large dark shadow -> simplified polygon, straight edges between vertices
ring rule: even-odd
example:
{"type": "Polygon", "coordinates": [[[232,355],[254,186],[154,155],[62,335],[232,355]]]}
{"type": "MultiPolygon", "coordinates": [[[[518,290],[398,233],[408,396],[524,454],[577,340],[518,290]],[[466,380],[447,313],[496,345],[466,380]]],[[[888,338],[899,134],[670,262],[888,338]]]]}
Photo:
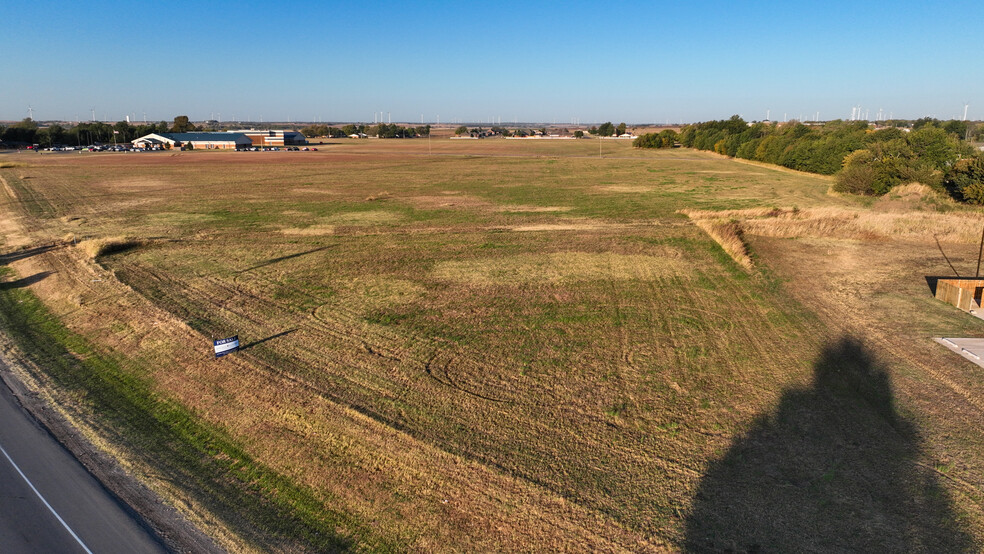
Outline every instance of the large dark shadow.
{"type": "Polygon", "coordinates": [[[0,289],[5,290],[26,287],[38,282],[53,274],[53,272],[47,271],[42,271],[23,278],[11,281],[0,282],[0,289]]]}
{"type": "Polygon", "coordinates": [[[705,552],[957,552],[973,550],[971,538],[957,524],[948,496],[932,469],[919,465],[921,442],[916,427],[896,411],[889,375],[859,340],[848,337],[826,346],[815,366],[815,377],[811,386],[786,392],[774,412],[759,417],[747,434],[737,439],[722,459],[712,463],[700,484],[686,526],[685,546],[688,551],[705,552]]]}
{"type": "Polygon", "coordinates": [[[44,253],[58,247],[58,245],[45,245],[32,248],[11,252],[0,256],[0,265],[8,265],[15,261],[32,257],[36,255],[44,253]]]}

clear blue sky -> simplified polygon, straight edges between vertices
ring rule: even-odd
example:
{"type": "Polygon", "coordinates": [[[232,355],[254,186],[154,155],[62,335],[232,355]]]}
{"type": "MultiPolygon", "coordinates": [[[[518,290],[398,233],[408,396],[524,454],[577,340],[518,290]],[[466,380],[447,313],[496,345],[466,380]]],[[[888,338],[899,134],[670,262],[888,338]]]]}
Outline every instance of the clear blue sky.
{"type": "Polygon", "coordinates": [[[197,121],[221,114],[222,120],[372,121],[374,112],[392,113],[392,121],[481,120],[559,122],[683,122],[743,116],[748,120],[794,118],[847,118],[858,103],[874,118],[880,108],[896,117],[961,117],[965,101],[970,103],[969,119],[984,119],[984,2],[824,2],[812,7],[800,2],[402,2],[109,2],[90,0],[55,3],[27,1],[2,3],[4,53],[0,57],[0,120],[20,120],[32,104],[36,120],[90,118],[93,107],[99,120],[118,120],[131,113],[138,120],[168,120],[183,113],[197,121]]]}

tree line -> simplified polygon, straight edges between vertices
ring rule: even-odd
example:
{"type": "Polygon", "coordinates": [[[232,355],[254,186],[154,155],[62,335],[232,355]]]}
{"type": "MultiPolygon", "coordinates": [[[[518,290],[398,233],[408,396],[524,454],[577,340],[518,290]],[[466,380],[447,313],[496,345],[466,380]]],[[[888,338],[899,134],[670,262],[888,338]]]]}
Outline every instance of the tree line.
{"type": "Polygon", "coordinates": [[[42,128],[33,120],[27,118],[22,121],[5,128],[0,125],[0,140],[6,143],[30,145],[36,144],[43,148],[56,145],[81,146],[97,143],[128,142],[146,134],[168,132],[170,126],[165,122],[136,125],[123,121],[112,124],[101,122],[82,122],[67,127],[60,124],[53,124],[42,128]]]}
{"type": "Polygon", "coordinates": [[[633,143],[636,147],[659,148],[671,146],[674,139],[684,147],[713,151],[727,156],[770,163],[801,171],[836,176],[834,190],[865,195],[882,195],[901,183],[919,182],[968,202],[984,204],[984,154],[963,139],[974,136],[965,121],[946,121],[924,118],[913,122],[911,127],[886,127],[873,130],[866,121],[834,121],[808,126],[796,121],[782,124],[767,122],[748,123],[736,115],[727,120],[711,121],[688,125],[675,135],[667,131],[639,136],[633,143]]]}
{"type": "Polygon", "coordinates": [[[302,128],[300,132],[309,138],[318,137],[341,138],[353,135],[375,136],[381,138],[409,138],[430,136],[431,125],[403,127],[396,124],[389,124],[381,123],[370,127],[365,124],[349,124],[339,127],[316,124],[302,128]]]}
{"type": "Polygon", "coordinates": [[[171,125],[164,121],[134,125],[124,120],[112,124],[104,122],[81,122],[74,125],[65,126],[56,123],[43,127],[29,117],[8,127],[0,126],[0,141],[15,145],[29,145],[36,144],[41,147],[48,147],[57,145],[82,146],[98,143],[126,143],[148,134],[157,133],[201,131],[202,128],[191,123],[188,116],[175,116],[171,125]]]}
{"type": "Polygon", "coordinates": [[[626,134],[627,127],[625,123],[623,122],[617,125],[613,125],[610,121],[602,124],[597,127],[593,126],[587,130],[591,134],[604,137],[619,136],[626,134]]]}

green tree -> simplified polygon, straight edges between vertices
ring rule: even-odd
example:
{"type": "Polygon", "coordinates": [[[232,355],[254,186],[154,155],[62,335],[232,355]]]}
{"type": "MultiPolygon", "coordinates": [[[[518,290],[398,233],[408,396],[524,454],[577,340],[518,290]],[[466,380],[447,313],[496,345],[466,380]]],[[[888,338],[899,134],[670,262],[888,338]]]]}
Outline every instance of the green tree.
{"type": "Polygon", "coordinates": [[[600,136],[608,137],[612,136],[615,132],[615,126],[609,121],[599,126],[596,133],[600,136]]]}
{"type": "Polygon", "coordinates": [[[984,154],[978,154],[974,156],[958,160],[947,174],[944,183],[947,189],[955,196],[965,201],[975,204],[984,204],[984,154]]]}
{"type": "Polygon", "coordinates": [[[37,142],[38,126],[36,122],[30,118],[25,118],[22,121],[10,126],[5,130],[2,138],[4,141],[28,144],[33,144],[37,142]]]}
{"type": "Polygon", "coordinates": [[[620,136],[626,134],[626,123],[622,122],[616,127],[615,132],[616,136],[620,136]]]}
{"type": "Polygon", "coordinates": [[[454,133],[459,136],[463,134],[465,134],[469,132],[467,127],[463,125],[455,129],[454,133]]]}
{"type": "Polygon", "coordinates": [[[116,137],[118,142],[129,142],[135,138],[135,129],[131,124],[124,120],[118,122],[113,126],[113,130],[117,133],[116,137]]]}
{"type": "Polygon", "coordinates": [[[576,130],[574,133],[574,137],[579,139],[584,137],[584,132],[581,130],[576,130]]]}
{"type": "Polygon", "coordinates": [[[907,142],[916,155],[937,169],[945,170],[952,166],[960,156],[962,148],[961,141],[944,130],[933,125],[924,125],[919,130],[908,133],[907,142]]]}
{"type": "Polygon", "coordinates": [[[171,132],[180,133],[186,132],[190,132],[196,130],[195,125],[190,122],[188,116],[184,115],[180,115],[175,117],[171,128],[171,132]]]}

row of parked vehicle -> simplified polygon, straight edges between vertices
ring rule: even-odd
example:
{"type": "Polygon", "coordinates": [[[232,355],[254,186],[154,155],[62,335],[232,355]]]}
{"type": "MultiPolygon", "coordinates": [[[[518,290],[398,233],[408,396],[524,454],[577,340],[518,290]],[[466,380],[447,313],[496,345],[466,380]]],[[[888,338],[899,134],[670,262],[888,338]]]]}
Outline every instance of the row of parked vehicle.
{"type": "Polygon", "coordinates": [[[28,150],[59,152],[80,151],[98,152],[103,151],[119,152],[130,151],[136,151],[140,149],[129,148],[122,145],[100,145],[78,146],[65,146],[60,145],[43,148],[36,146],[27,146],[28,150]]]}
{"type": "Polygon", "coordinates": [[[295,146],[275,147],[255,147],[251,147],[240,149],[240,151],[318,151],[317,147],[303,147],[303,148],[295,146]]]}

